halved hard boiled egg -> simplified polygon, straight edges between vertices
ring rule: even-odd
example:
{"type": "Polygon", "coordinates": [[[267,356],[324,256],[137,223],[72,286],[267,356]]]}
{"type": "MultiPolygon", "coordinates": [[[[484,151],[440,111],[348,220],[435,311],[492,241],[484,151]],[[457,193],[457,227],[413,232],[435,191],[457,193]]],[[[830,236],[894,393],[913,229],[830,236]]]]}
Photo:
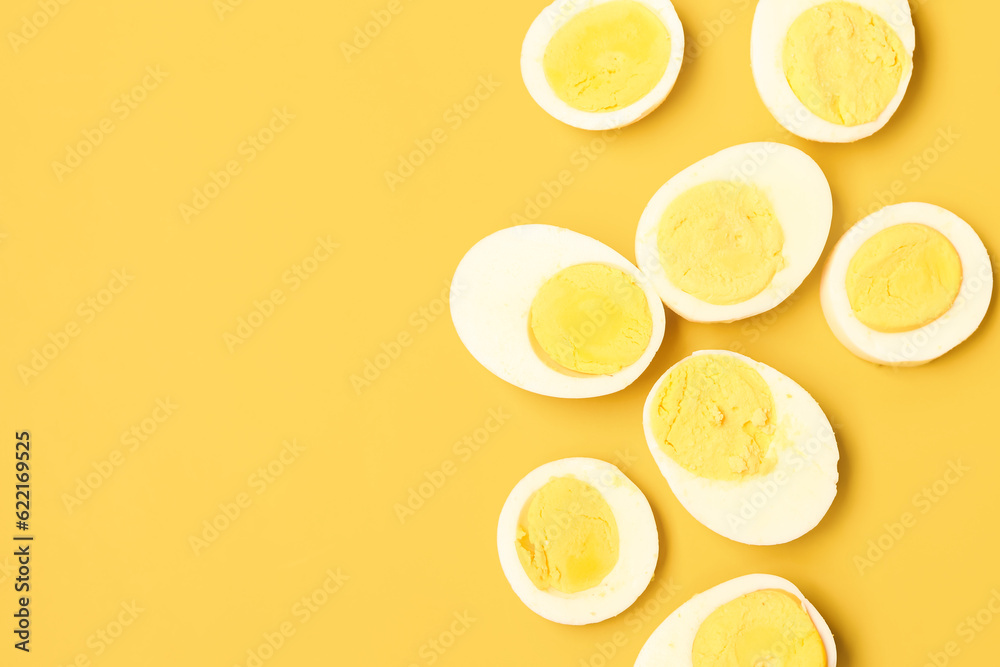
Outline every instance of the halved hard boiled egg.
{"type": "Polygon", "coordinates": [[[634,667],[756,667],[836,667],[837,657],[836,645],[830,628],[815,608],[791,582],[773,575],[751,574],[727,581],[693,597],[679,607],[658,626],[639,653],[634,667]]]}
{"type": "Polygon", "coordinates": [[[834,432],[822,409],[800,385],[767,365],[730,351],[712,350],[696,352],[673,366],[655,383],[644,405],[643,425],[649,449],[677,499],[695,519],[722,536],[750,545],[782,544],[802,536],[817,525],[829,509],[837,492],[839,452],[834,432]]]}
{"type": "Polygon", "coordinates": [[[636,235],[636,260],[668,307],[686,319],[698,322],[730,322],[760,314],[780,304],[804,281],[820,257],[829,234],[832,217],[832,194],[824,173],[810,157],[798,149],[778,143],[764,142],[733,146],[701,160],[673,177],[654,195],[641,216],[636,235]]]}
{"type": "Polygon", "coordinates": [[[546,225],[526,225],[501,230],[480,241],[462,258],[452,281],[450,299],[452,319],[460,339],[479,362],[498,377],[531,392],[554,397],[579,398],[607,395],[627,387],[646,369],[662,342],[665,328],[664,308],[646,279],[627,259],[599,241],[569,230],[546,225]]]}
{"type": "Polygon", "coordinates": [[[572,625],[595,623],[617,615],[629,607],[649,585],[658,557],[658,535],[652,511],[642,492],[616,467],[600,460],[585,458],[570,458],[550,462],[530,472],[511,491],[500,514],[497,541],[501,567],[516,595],[535,613],[554,622],[572,625]]]}
{"type": "Polygon", "coordinates": [[[624,126],[643,118],[663,102],[675,83],[683,60],[684,31],[670,0],[557,0],[534,19],[523,43],[521,58],[522,77],[530,96],[551,116],[571,126],[588,130],[606,130],[624,126]]]}
{"type": "Polygon", "coordinates": [[[807,139],[825,142],[851,142],[869,136],[884,126],[900,105],[912,76],[915,33],[908,0],[760,0],[755,11],[751,39],[751,62],[753,74],[760,97],[775,119],[790,132],[807,139]]]}
{"type": "Polygon", "coordinates": [[[854,225],[836,245],[825,267],[821,285],[821,304],[829,326],[839,341],[860,358],[883,365],[912,366],[922,364],[941,356],[967,339],[979,327],[990,305],[993,289],[993,270],[989,256],[976,231],[958,216],[940,207],[924,203],[904,203],[882,208],[854,225]]]}

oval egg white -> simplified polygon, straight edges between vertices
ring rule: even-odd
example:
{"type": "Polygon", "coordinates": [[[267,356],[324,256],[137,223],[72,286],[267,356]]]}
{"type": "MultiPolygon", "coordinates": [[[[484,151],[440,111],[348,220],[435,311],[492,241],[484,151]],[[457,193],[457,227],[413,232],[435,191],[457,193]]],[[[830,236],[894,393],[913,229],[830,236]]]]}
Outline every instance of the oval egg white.
{"type": "Polygon", "coordinates": [[[837,651],[833,635],[828,625],[815,608],[792,583],[780,577],[764,574],[751,574],[725,582],[694,596],[675,610],[654,631],[641,650],[635,663],[635,667],[689,667],[693,664],[692,649],[696,635],[702,624],[715,609],[728,602],[755,591],[773,589],[789,593],[800,601],[816,628],[823,642],[828,667],[836,667],[837,651]]]}
{"type": "Polygon", "coordinates": [[[758,142],[733,146],[701,160],[682,171],[666,182],[652,198],[641,216],[636,235],[636,257],[639,268],[650,280],[665,304],[684,319],[696,322],[730,322],[754,316],[776,307],[801,285],[819,260],[829,235],[833,209],[831,189],[825,175],[812,158],[796,148],[774,142],[758,142]],[[685,292],[671,282],[665,270],[658,247],[658,231],[665,213],[675,199],[693,187],[712,181],[726,181],[756,185],[767,194],[784,234],[783,255],[786,263],[764,290],[743,302],[727,305],[711,304],[685,292]]]}
{"type": "Polygon", "coordinates": [[[639,100],[626,107],[607,112],[590,112],[574,108],[558,97],[547,80],[543,65],[543,57],[550,41],[565,24],[582,12],[612,0],[556,0],[537,16],[527,32],[521,51],[521,72],[527,90],[538,105],[551,116],[568,125],[585,130],[608,130],[623,127],[644,118],[664,101],[676,82],[684,57],[684,29],[670,0],[636,0],[656,15],[664,24],[671,39],[671,51],[665,72],[652,90],[639,100]]]}
{"type": "Polygon", "coordinates": [[[616,466],[599,460],[586,458],[570,458],[551,462],[535,469],[518,482],[505,501],[498,523],[497,536],[498,553],[503,572],[515,593],[533,612],[547,619],[561,624],[576,625],[595,623],[617,615],[632,605],[649,584],[656,566],[659,550],[658,536],[653,513],[644,495],[616,466]],[[619,559],[611,571],[596,587],[576,593],[568,594],[553,590],[544,591],[537,588],[525,572],[516,552],[517,527],[522,511],[536,492],[552,479],[570,475],[591,485],[600,492],[614,514],[619,534],[619,559]]]}
{"type": "Polygon", "coordinates": [[[731,540],[752,545],[772,545],[785,543],[802,536],[814,528],[826,514],[837,493],[839,450],[833,428],[820,407],[801,386],[769,366],[739,354],[723,350],[699,351],[674,365],[653,386],[644,405],[643,424],[648,446],[659,468],[681,505],[698,521],[715,532],[731,540]],[[777,463],[770,472],[737,482],[700,477],[684,468],[664,452],[654,433],[651,417],[657,408],[658,394],[674,368],[688,359],[703,354],[726,355],[739,359],[758,372],[770,389],[773,396],[777,429],[771,446],[777,446],[777,463]]]}
{"type": "Polygon", "coordinates": [[[545,225],[525,225],[501,230],[481,240],[464,256],[455,272],[450,291],[450,305],[453,322],[463,344],[482,365],[505,381],[537,394],[565,398],[582,398],[606,395],[624,389],[638,378],[651,362],[663,339],[666,321],[663,306],[645,276],[623,256],[597,240],[566,229],[545,225]],[[529,329],[529,315],[532,302],[540,287],[556,273],[571,266],[590,263],[603,264],[617,268],[629,275],[645,294],[653,324],[649,345],[635,363],[609,375],[571,375],[555,369],[543,361],[533,347],[529,329]]]}
{"type": "Polygon", "coordinates": [[[973,228],[952,212],[932,204],[911,202],[888,206],[868,216],[851,227],[837,243],[824,269],[821,285],[821,302],[825,318],[837,339],[858,357],[877,364],[899,366],[914,366],[929,362],[954,348],[971,336],[983,321],[991,301],[993,289],[993,270],[987,250],[973,228]],[[919,223],[935,229],[946,237],[958,253],[963,269],[962,282],[958,298],[944,315],[920,328],[900,333],[887,333],[873,330],[858,320],[851,307],[846,288],[846,280],[849,264],[862,245],[874,235],[892,226],[907,223],[919,223]]]}
{"type": "Polygon", "coordinates": [[[904,70],[895,95],[876,120],[855,126],[846,126],[833,123],[816,115],[801,102],[789,84],[784,71],[782,55],[786,36],[794,21],[804,12],[830,0],[759,0],[755,11],[751,35],[751,67],[758,92],[767,109],[784,128],[802,138],[822,142],[846,143],[856,141],[871,135],[883,127],[899,107],[912,77],[912,61],[916,39],[908,0],[849,0],[882,18],[898,35],[909,56],[909,64],[904,70]]]}

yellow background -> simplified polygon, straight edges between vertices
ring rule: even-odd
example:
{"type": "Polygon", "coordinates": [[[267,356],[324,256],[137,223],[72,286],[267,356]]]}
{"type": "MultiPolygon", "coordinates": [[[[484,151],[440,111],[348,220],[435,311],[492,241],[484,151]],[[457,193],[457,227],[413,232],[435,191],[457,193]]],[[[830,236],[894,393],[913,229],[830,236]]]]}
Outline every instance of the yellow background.
{"type": "Polygon", "coordinates": [[[33,442],[33,649],[29,657],[12,648],[12,546],[0,551],[2,664],[91,665],[247,665],[265,635],[288,623],[295,631],[265,665],[629,665],[656,624],[689,596],[736,575],[762,571],[789,577],[814,602],[837,634],[842,666],[922,665],[951,640],[959,643],[953,665],[992,665],[1000,648],[1000,619],[965,641],[956,628],[998,588],[996,378],[1000,372],[996,313],[960,349],[924,367],[893,372],[856,359],[835,341],[820,313],[817,271],[777,312],[732,325],[672,323],[653,366],[632,386],[616,395],[579,402],[541,398],[508,385],[481,368],[458,341],[440,297],[458,261],[474,241],[512,222],[565,169],[573,180],[536,218],[594,236],[631,258],[634,229],[647,200],[666,179],[694,161],[733,143],[777,138],[806,150],[827,171],[835,198],[834,239],[877,201],[926,200],[952,209],[975,226],[989,249],[1000,247],[996,209],[998,4],[926,0],[915,7],[918,43],[913,84],[894,120],[875,137],[847,147],[803,142],[781,132],[756,95],[748,60],[752,3],[747,0],[676,0],[692,55],[664,106],[585,156],[594,135],[563,126],[534,105],[519,79],[519,44],[542,1],[399,0],[388,24],[349,60],[342,49],[388,2],[285,3],[245,0],[224,11],[210,0],[172,2],[72,1],[16,49],[9,40],[40,7],[34,0],[8,0],[0,11],[3,165],[0,180],[0,267],[3,544],[11,545],[13,433],[28,428],[33,442]],[[693,349],[736,348],[790,375],[814,395],[836,426],[842,454],[840,494],[818,529],[786,547],[756,548],[732,543],[699,525],[678,505],[647,452],[640,423],[642,401],[659,374],[693,349]],[[556,458],[580,455],[620,461],[651,502],[660,527],[662,554],[654,583],[631,611],[593,627],[563,627],[534,616],[511,592],[497,564],[494,523],[509,489],[530,469],[556,458]],[[439,127],[446,140],[393,192],[384,176],[439,127]],[[106,118],[115,129],[61,182],[52,166],[106,118]],[[233,159],[240,170],[203,212],[186,222],[180,208],[233,159]],[[243,492],[252,501],[210,545],[196,552],[189,541],[243,492]],[[946,473],[950,460],[970,468],[926,514],[915,508],[913,497],[946,473]],[[453,474],[403,523],[394,507],[449,461],[453,474]],[[296,116],[252,162],[239,147],[269,123],[275,107],[296,116]],[[303,450],[259,495],[250,478],[293,438],[303,450]],[[178,406],[134,452],[120,441],[167,397],[178,406]],[[283,300],[242,345],[224,338],[276,289],[283,300]],[[298,289],[282,278],[328,237],[339,246],[298,289]],[[322,586],[329,570],[350,578],[303,623],[292,607],[322,586]],[[467,462],[452,447],[485,424],[492,408],[509,417],[467,462]],[[120,465],[71,512],[65,498],[118,449],[120,465]],[[35,377],[18,371],[73,322],[81,329],[35,377]],[[355,390],[356,376],[400,335],[406,344],[370,386],[355,390]],[[115,104],[158,66],[166,75],[124,119],[115,104]],[[110,646],[96,640],[133,600],[143,610],[110,646]],[[855,560],[881,537],[892,547],[861,575],[855,560]],[[882,534],[908,510],[917,520],[898,540],[882,534]],[[118,294],[102,292],[122,268],[133,278],[118,294]],[[481,76],[500,85],[472,103],[481,76]],[[91,321],[86,299],[110,299],[91,321]],[[453,104],[478,107],[456,124],[453,104]],[[451,644],[441,655],[428,642],[451,644]]]}

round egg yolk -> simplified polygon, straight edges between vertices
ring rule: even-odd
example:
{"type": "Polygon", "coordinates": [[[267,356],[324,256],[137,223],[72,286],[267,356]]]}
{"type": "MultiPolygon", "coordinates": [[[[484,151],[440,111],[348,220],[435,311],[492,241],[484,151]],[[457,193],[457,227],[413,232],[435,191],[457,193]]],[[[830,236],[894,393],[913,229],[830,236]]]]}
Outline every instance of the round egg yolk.
{"type": "Polygon", "coordinates": [[[648,346],[652,333],[652,317],[645,293],[625,271],[603,264],[580,264],[562,270],[547,281],[538,291],[530,307],[529,326],[534,339],[551,360],[563,368],[580,373],[593,375],[614,373],[638,361],[648,346]]]}
{"type": "Polygon", "coordinates": [[[963,275],[961,259],[951,242],[937,230],[923,224],[905,223],[890,227],[874,235],[861,246],[848,265],[846,287],[851,308],[860,322],[873,330],[886,333],[906,332],[925,326],[938,318],[951,308],[960,291],[963,275]]]}
{"type": "Polygon", "coordinates": [[[651,417],[652,431],[662,450],[683,468],[700,477],[718,480],[736,481],[769,471],[775,464],[774,457],[768,457],[775,431],[775,409],[772,393],[762,376],[742,360],[726,355],[703,354],[691,357],[674,367],[669,373],[658,394],[651,417]]]}
{"type": "Polygon", "coordinates": [[[908,65],[908,56],[900,38],[882,17],[856,4],[847,2],[828,2],[808,9],[795,19],[786,36],[783,47],[782,60],[785,76],[794,94],[812,113],[829,122],[844,126],[855,126],[875,121],[890,103],[897,91],[905,69],[908,65]]]}
{"type": "Polygon", "coordinates": [[[678,196],[667,208],[659,226],[657,241],[661,262],[670,281],[683,291],[705,302],[717,305],[729,305],[746,301],[764,290],[785,263],[781,253],[785,237],[767,195],[758,186],[725,181],[712,181],[695,186],[678,196]]]}
{"type": "Polygon", "coordinates": [[[550,87],[561,100],[575,109],[588,112],[606,112],[624,108],[638,101],[654,89],[663,76],[670,60],[671,38],[663,22],[647,7],[633,0],[613,0],[583,11],[567,21],[550,39],[543,56],[543,68],[550,87]]]}
{"type": "Polygon", "coordinates": [[[522,513],[517,529],[516,546],[518,557],[526,573],[534,585],[541,590],[553,589],[568,594],[580,592],[597,586],[614,567],[618,560],[619,548],[618,527],[610,506],[595,487],[572,476],[566,476],[552,479],[534,494],[522,513]]]}
{"type": "Polygon", "coordinates": [[[821,638],[807,611],[796,597],[784,591],[773,589],[765,589],[746,594],[718,607],[706,618],[697,631],[692,648],[692,667],[825,667],[827,663],[826,652],[821,638]]]}

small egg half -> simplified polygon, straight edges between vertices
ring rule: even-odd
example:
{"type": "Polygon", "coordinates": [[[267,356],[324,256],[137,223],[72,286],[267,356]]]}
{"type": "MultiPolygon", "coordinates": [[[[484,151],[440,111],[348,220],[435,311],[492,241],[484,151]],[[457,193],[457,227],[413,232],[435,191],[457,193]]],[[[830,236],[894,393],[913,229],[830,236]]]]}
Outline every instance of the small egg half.
{"type": "Polygon", "coordinates": [[[961,344],[978,328],[987,313],[993,293],[993,269],[986,249],[974,229],[951,211],[926,203],[904,203],[885,207],[857,223],[847,231],[834,248],[824,270],[821,286],[821,304],[828,324],[839,341],[859,358],[882,365],[913,366],[929,362],[961,344]]]}
{"type": "Polygon", "coordinates": [[[807,155],[795,148],[771,141],[732,146],[697,162],[668,180],[651,199],[640,218],[636,235],[636,261],[667,306],[682,317],[694,322],[730,322],[758,315],[778,305],[800,286],[820,258],[829,234],[833,211],[831,189],[822,169],[807,155]]]}
{"type": "Polygon", "coordinates": [[[499,230],[474,245],[459,263],[450,288],[450,308],[455,329],[465,346],[482,365],[505,381],[532,392],[553,397],[580,398],[599,396],[619,391],[635,381],[648,366],[663,340],[666,314],[656,294],[640,271],[616,251],[590,237],[562,228],[545,225],[526,225],[499,230]]]}
{"type": "Polygon", "coordinates": [[[813,529],[825,515],[837,494],[839,451],[833,429],[821,408],[800,385],[767,365],[730,351],[710,350],[695,353],[672,366],[654,385],[644,405],[643,426],[650,452],[679,502],[694,518],[713,531],[732,540],[750,545],[773,545],[792,541],[813,529]]]}
{"type": "Polygon", "coordinates": [[[522,76],[529,95],[551,116],[571,126],[587,130],[605,130],[622,127],[643,118],[663,102],[675,83],[683,60],[684,48],[684,30],[670,0],[557,0],[539,14],[526,33],[521,55],[522,76]]]}
{"type": "Polygon", "coordinates": [[[497,535],[498,552],[503,572],[515,593],[527,607],[544,618],[561,624],[578,625],[594,623],[613,617],[628,608],[649,585],[658,559],[659,541],[652,511],[643,493],[614,465],[591,458],[567,458],[542,465],[525,476],[511,491],[500,514],[497,535]]]}
{"type": "Polygon", "coordinates": [[[912,76],[915,32],[908,0],[760,0],[756,6],[751,35],[751,62],[754,79],[761,99],[778,122],[789,131],[803,138],[824,142],[851,142],[867,137],[883,127],[899,107],[912,76]]]}
{"type": "Polygon", "coordinates": [[[695,596],[680,606],[657,627],[640,651],[634,667],[755,667],[784,665],[798,667],[836,667],[837,657],[836,645],[830,628],[816,609],[792,583],[780,577],[766,574],[750,574],[722,583],[695,596]]]}

